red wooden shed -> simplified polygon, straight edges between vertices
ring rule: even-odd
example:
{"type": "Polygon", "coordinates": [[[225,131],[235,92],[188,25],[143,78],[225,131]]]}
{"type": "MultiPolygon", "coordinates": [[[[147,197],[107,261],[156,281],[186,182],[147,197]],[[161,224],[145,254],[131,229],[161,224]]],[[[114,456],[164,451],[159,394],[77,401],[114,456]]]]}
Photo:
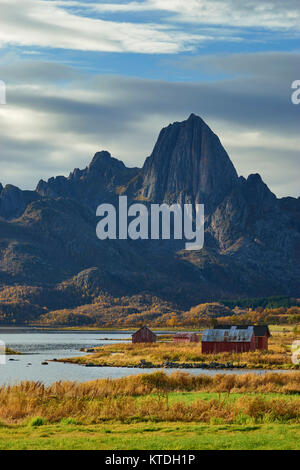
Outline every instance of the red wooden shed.
{"type": "Polygon", "coordinates": [[[229,329],[217,329],[205,330],[202,335],[202,353],[215,354],[225,352],[244,352],[255,351],[256,345],[254,331],[254,327],[249,327],[245,329],[240,330],[233,326],[229,329]]]}
{"type": "Polygon", "coordinates": [[[150,329],[145,326],[143,326],[143,327],[132,335],[132,343],[152,343],[156,342],[156,334],[151,331],[150,329]]]}
{"type": "Polygon", "coordinates": [[[173,338],[173,342],[180,343],[189,343],[194,342],[198,343],[199,341],[199,339],[196,333],[187,332],[179,332],[181,333],[176,333],[173,338]]]}
{"type": "MultiPolygon", "coordinates": [[[[261,350],[268,350],[268,340],[271,335],[268,325],[239,325],[235,327],[239,330],[244,330],[250,328],[248,327],[253,327],[254,331],[256,349],[261,350]]],[[[216,329],[231,329],[233,325],[217,325],[213,328],[216,329]]]]}
{"type": "Polygon", "coordinates": [[[271,335],[269,329],[267,325],[255,325],[254,328],[254,332],[256,344],[256,349],[261,350],[268,350],[268,340],[271,335]]]}

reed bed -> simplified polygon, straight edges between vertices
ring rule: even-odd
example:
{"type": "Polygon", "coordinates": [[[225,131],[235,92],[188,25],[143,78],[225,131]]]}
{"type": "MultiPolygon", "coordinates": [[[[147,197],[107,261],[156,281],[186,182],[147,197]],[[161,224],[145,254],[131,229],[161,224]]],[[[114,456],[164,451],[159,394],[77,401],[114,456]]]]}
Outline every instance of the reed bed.
{"type": "Polygon", "coordinates": [[[211,377],[205,375],[195,376],[182,372],[178,372],[168,375],[163,372],[158,372],[151,374],[144,374],[117,379],[103,379],[86,383],[66,382],[57,382],[48,387],[39,382],[23,382],[18,385],[0,387],[0,422],[6,423],[20,422],[38,417],[49,422],[58,422],[65,419],[72,419],[81,423],[97,423],[110,420],[126,422],[134,420],[141,421],[191,421],[208,422],[217,421],[231,423],[249,419],[259,422],[277,421],[282,422],[300,422],[300,399],[288,395],[300,395],[300,373],[279,374],[271,373],[263,375],[247,374],[238,376],[221,374],[211,377]],[[193,391],[214,392],[219,393],[219,399],[198,400],[189,404],[178,402],[169,404],[168,394],[176,391],[195,392],[193,391]],[[266,393],[281,393],[287,395],[278,397],[243,395],[244,392],[266,393]],[[241,397],[233,401],[225,399],[231,393],[241,393],[241,397]]]}

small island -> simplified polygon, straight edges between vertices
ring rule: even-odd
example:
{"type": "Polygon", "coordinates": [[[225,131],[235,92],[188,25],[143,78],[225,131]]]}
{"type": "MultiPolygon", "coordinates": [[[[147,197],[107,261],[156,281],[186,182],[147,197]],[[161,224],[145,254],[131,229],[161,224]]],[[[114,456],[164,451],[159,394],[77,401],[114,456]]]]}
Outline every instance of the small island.
{"type": "Polygon", "coordinates": [[[14,350],[10,348],[6,347],[5,352],[6,355],[20,355],[23,353],[14,350]]]}
{"type": "Polygon", "coordinates": [[[87,348],[81,351],[89,353],[83,356],[59,359],[60,362],[83,365],[87,367],[117,367],[150,369],[154,368],[203,369],[233,369],[237,368],[244,369],[283,370],[299,370],[299,365],[292,362],[291,345],[297,336],[293,331],[281,332],[274,330],[269,340],[268,349],[262,351],[258,349],[246,352],[222,352],[215,354],[203,353],[201,342],[180,342],[172,341],[172,335],[159,337],[157,342],[133,343],[116,343],[94,348],[87,348]]]}

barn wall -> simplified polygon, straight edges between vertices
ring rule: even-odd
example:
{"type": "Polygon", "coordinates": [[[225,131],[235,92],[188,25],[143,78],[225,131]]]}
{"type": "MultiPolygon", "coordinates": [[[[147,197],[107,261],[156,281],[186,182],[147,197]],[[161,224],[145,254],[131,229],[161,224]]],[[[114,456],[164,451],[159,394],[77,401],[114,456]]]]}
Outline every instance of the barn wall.
{"type": "Polygon", "coordinates": [[[231,342],[202,342],[202,353],[211,354],[215,354],[225,352],[248,352],[251,350],[255,350],[255,339],[253,344],[253,342],[235,342],[237,343],[231,342]]]}
{"type": "Polygon", "coordinates": [[[132,337],[132,343],[151,343],[156,342],[156,335],[155,335],[150,331],[145,329],[135,333],[132,337]]]}
{"type": "Polygon", "coordinates": [[[262,350],[268,350],[268,338],[266,334],[264,337],[257,337],[257,349],[262,350]]]}
{"type": "Polygon", "coordinates": [[[255,351],[256,349],[256,339],[254,334],[251,339],[250,347],[250,351],[255,351]]]}

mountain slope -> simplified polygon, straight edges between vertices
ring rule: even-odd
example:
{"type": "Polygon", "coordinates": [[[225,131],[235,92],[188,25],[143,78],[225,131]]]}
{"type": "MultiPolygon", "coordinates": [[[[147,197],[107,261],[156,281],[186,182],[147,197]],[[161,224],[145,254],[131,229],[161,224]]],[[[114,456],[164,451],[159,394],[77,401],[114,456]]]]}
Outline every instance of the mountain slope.
{"type": "MultiPolygon", "coordinates": [[[[24,292],[24,300],[30,301],[30,292],[42,291],[42,304],[34,310],[70,307],[70,297],[74,305],[92,302],[95,297],[106,294],[116,297],[127,295],[146,294],[186,307],[205,301],[242,296],[292,295],[299,298],[300,200],[293,198],[277,199],[258,175],[251,175],[246,179],[238,176],[228,155],[217,137],[200,117],[192,115],[186,121],[174,123],[162,130],[152,153],[146,160],[142,169],[128,167],[105,151],[96,153],[90,165],[83,170],[76,169],[66,178],[62,176],[39,182],[35,191],[23,191],[10,185],[3,188],[0,184],[0,281],[2,292],[12,285],[18,285],[18,292],[24,292]],[[204,250],[186,253],[179,245],[166,241],[98,240],[95,233],[97,221],[95,210],[100,203],[117,203],[119,194],[126,194],[130,202],[136,201],[177,203],[193,202],[205,204],[206,228],[204,250]]],[[[1,318],[1,293],[0,289],[0,322],[1,318]]]]}

